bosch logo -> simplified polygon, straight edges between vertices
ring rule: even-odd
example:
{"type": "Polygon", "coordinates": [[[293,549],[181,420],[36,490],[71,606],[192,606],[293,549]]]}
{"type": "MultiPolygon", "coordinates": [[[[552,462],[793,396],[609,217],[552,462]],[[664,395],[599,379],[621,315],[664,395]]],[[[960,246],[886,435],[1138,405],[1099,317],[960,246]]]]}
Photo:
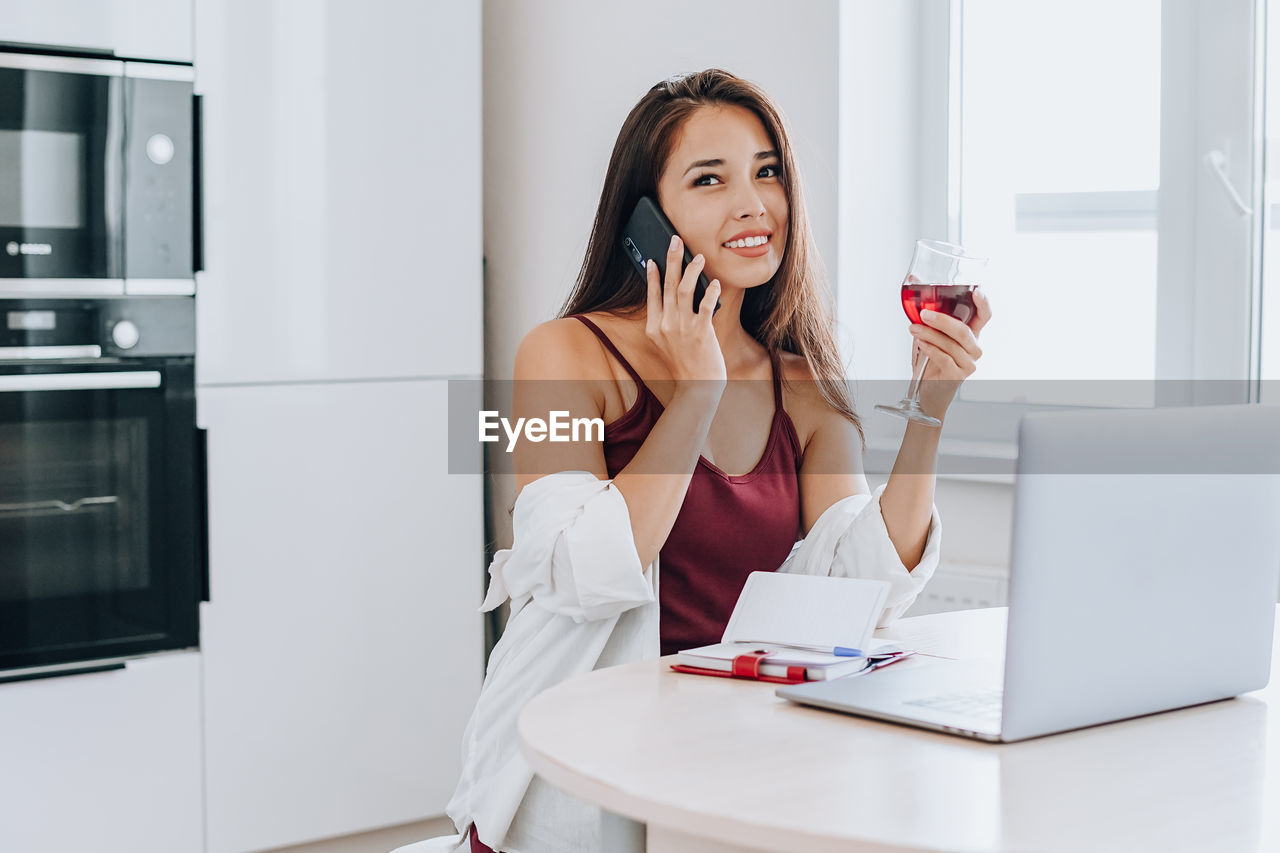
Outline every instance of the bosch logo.
{"type": "Polygon", "coordinates": [[[6,251],[10,256],[25,255],[49,255],[53,252],[51,244],[45,243],[20,243],[11,241],[6,244],[6,251]]]}

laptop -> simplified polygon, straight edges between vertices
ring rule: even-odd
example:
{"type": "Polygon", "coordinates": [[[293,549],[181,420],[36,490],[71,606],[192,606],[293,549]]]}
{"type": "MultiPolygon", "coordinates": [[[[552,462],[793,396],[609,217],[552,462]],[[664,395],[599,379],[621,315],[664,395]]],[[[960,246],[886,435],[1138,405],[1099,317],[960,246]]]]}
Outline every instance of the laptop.
{"type": "Polygon", "coordinates": [[[1228,698],[1263,687],[1268,683],[1280,568],[1280,406],[1242,405],[1042,413],[1025,416],[1020,424],[1005,653],[1001,660],[956,660],[926,657],[863,676],[779,688],[776,694],[793,702],[995,742],[1016,741],[1228,698]]]}

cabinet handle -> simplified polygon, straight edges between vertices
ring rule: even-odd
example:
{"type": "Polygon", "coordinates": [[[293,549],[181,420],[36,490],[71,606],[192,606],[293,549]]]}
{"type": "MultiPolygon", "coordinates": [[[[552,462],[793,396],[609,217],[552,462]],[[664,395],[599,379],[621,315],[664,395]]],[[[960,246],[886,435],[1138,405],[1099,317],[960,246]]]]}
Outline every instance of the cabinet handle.
{"type": "Polygon", "coordinates": [[[131,371],[129,372],[18,374],[0,376],[0,392],[28,392],[68,390],[73,391],[159,388],[162,382],[160,371],[131,371]]]}
{"type": "Polygon", "coordinates": [[[203,148],[202,133],[203,121],[202,114],[203,96],[196,93],[193,97],[193,164],[192,213],[193,235],[193,272],[204,271],[203,245],[204,229],[203,206],[203,148]]]}
{"type": "Polygon", "coordinates": [[[65,346],[5,347],[0,347],[0,359],[9,360],[61,359],[96,359],[102,356],[101,347],[97,345],[71,345],[65,346]]]}
{"type": "Polygon", "coordinates": [[[196,452],[196,469],[197,533],[199,540],[197,546],[197,556],[201,569],[201,590],[200,601],[211,602],[209,547],[208,501],[208,464],[207,429],[195,428],[196,452]]]}
{"type": "Polygon", "coordinates": [[[0,513],[30,513],[51,510],[68,513],[78,511],[86,506],[95,506],[119,503],[119,496],[99,496],[82,498],[70,503],[55,499],[51,500],[17,503],[0,503],[0,513]]]}
{"type": "Polygon", "coordinates": [[[19,671],[12,674],[0,673],[0,683],[8,683],[47,678],[121,670],[126,669],[126,664],[121,662],[83,666],[65,667],[19,671]]]}

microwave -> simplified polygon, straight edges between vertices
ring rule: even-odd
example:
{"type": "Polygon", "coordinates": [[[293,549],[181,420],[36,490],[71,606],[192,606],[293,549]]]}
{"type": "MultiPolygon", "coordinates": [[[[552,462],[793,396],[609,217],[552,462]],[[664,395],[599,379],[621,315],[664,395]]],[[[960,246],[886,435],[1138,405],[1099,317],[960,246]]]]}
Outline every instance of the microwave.
{"type": "Polygon", "coordinates": [[[57,54],[0,47],[0,297],[34,298],[161,295],[192,295],[199,262],[199,105],[193,90],[194,72],[190,64],[128,60],[113,57],[57,54]]]}

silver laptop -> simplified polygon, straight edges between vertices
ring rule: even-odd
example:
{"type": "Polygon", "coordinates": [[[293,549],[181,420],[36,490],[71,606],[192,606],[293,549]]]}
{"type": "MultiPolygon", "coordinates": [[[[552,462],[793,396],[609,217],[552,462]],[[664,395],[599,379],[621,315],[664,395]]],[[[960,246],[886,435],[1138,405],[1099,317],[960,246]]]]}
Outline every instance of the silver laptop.
{"type": "Polygon", "coordinates": [[[1252,405],[1086,411],[1029,415],[1020,424],[1005,657],[990,661],[923,658],[863,676],[779,688],[776,694],[799,703],[992,741],[1014,741],[1232,697],[1267,685],[1280,574],[1280,407],[1252,405]]]}

